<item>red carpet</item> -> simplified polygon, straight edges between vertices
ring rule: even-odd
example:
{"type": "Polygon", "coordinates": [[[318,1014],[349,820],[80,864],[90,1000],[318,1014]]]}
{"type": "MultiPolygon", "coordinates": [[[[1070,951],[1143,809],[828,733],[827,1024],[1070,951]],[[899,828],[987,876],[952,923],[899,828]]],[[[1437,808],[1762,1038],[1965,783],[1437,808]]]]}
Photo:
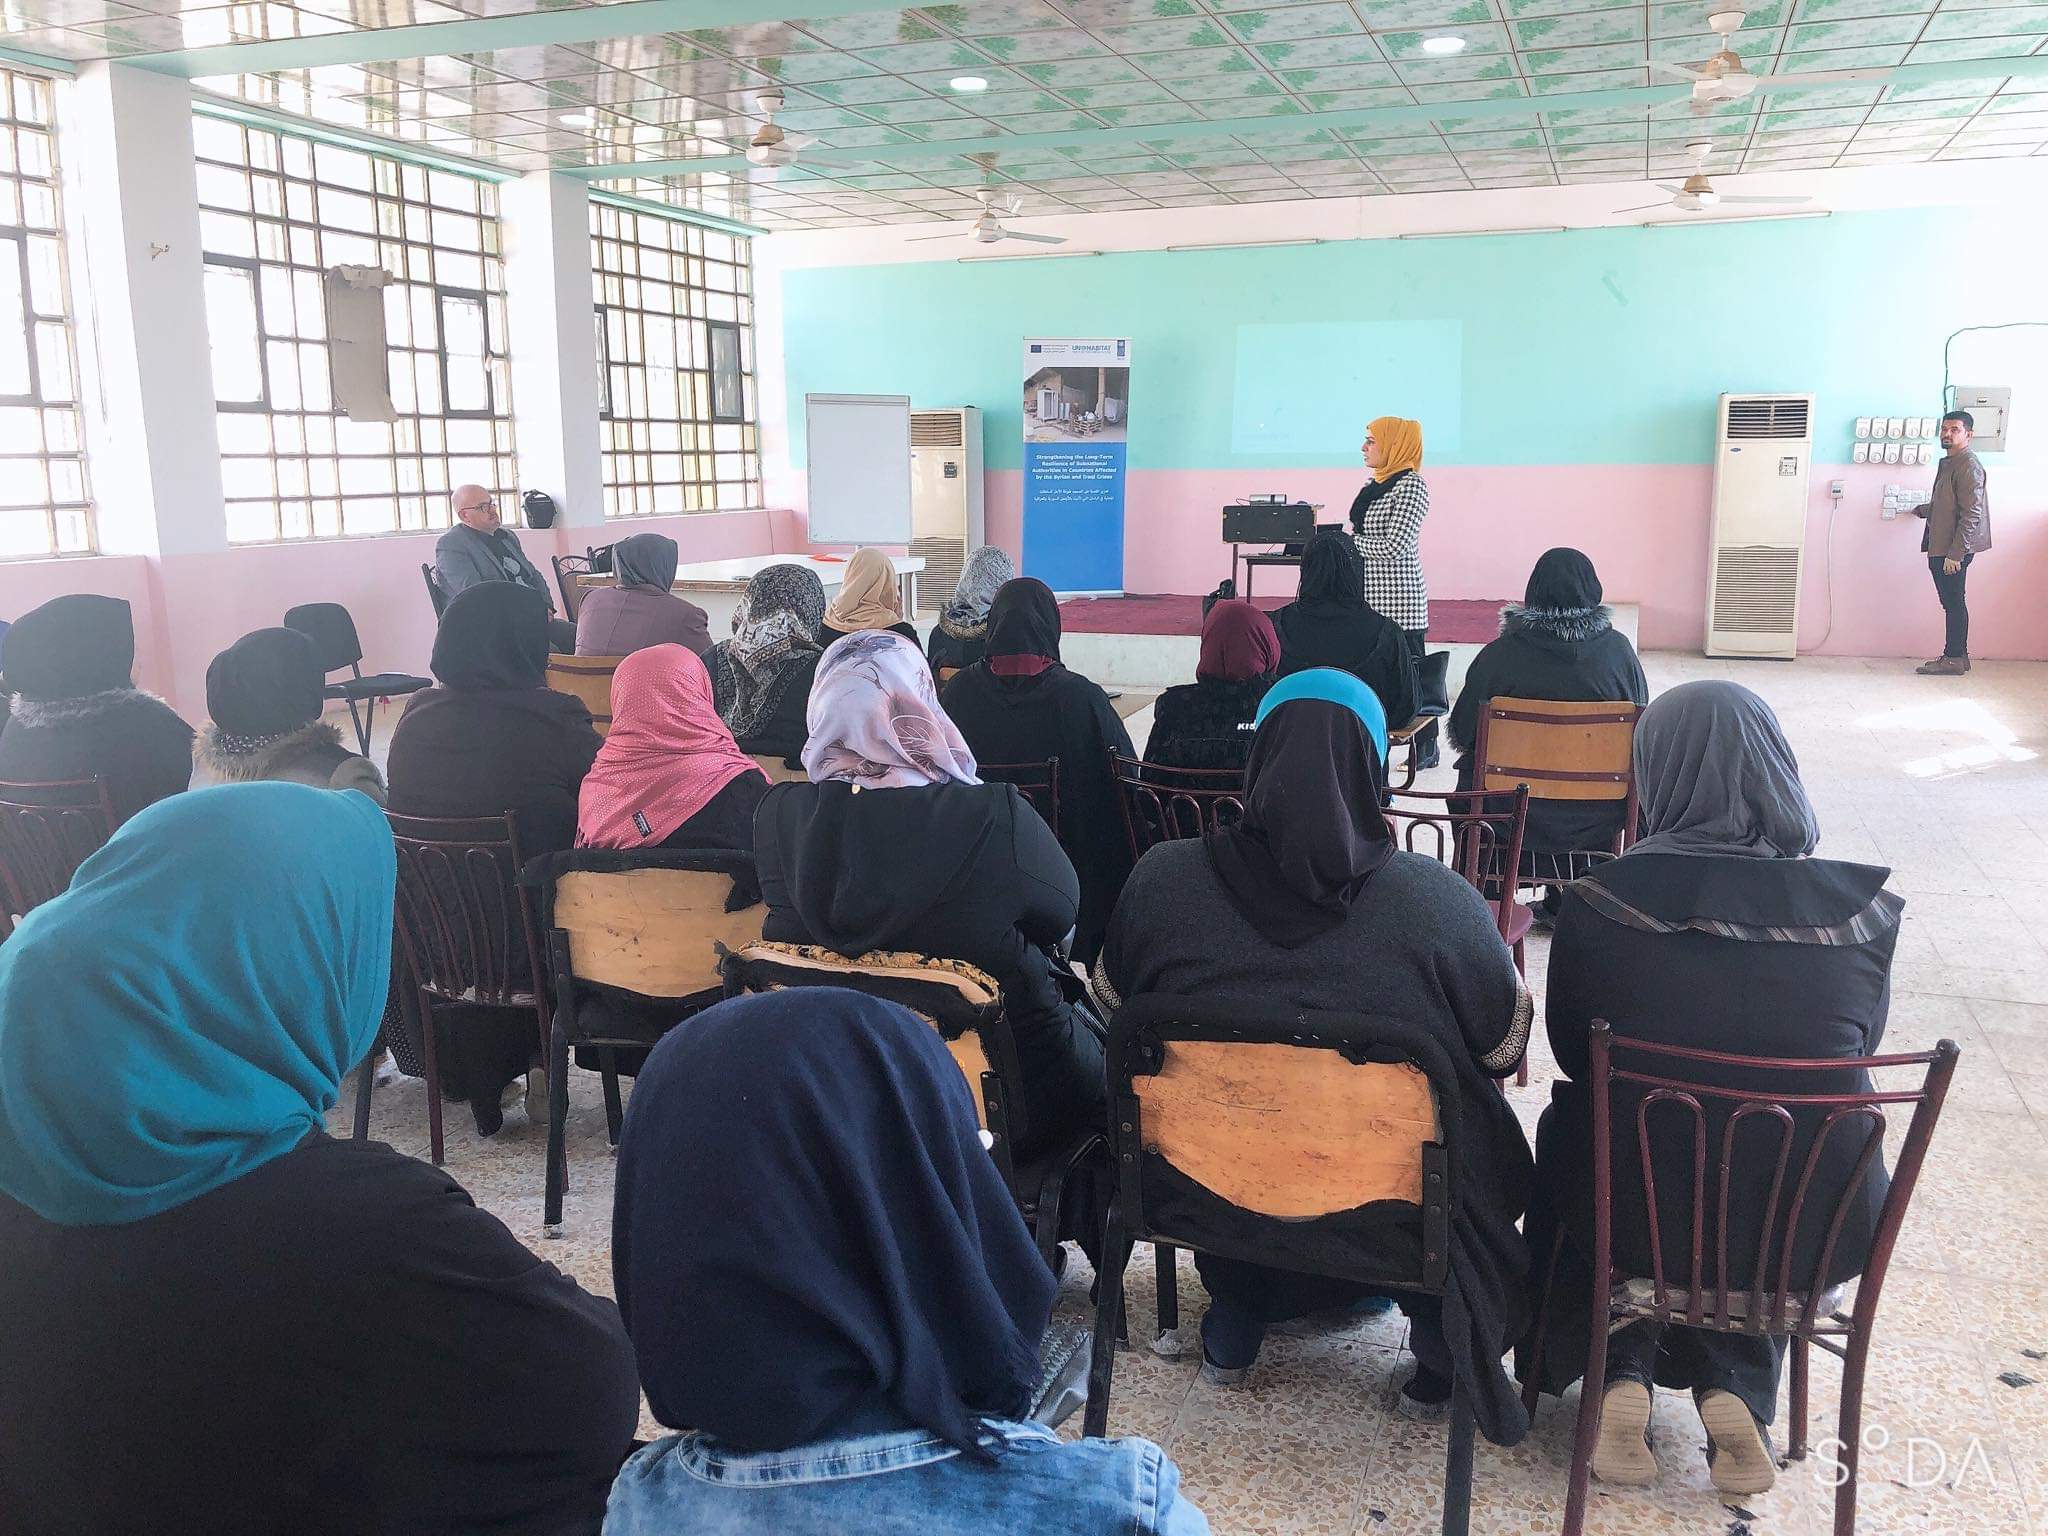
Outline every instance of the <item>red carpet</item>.
{"type": "MultiPolygon", "coordinates": [[[[1202,597],[1193,595],[1158,595],[1071,599],[1060,604],[1063,632],[1074,633],[1162,636],[1197,636],[1200,632],[1202,597]]],[[[1428,640],[1439,643],[1485,643],[1499,635],[1499,613],[1509,600],[1432,600],[1428,640]]],[[[1291,595],[1261,595],[1254,600],[1269,613],[1292,600],[1291,595]]]]}

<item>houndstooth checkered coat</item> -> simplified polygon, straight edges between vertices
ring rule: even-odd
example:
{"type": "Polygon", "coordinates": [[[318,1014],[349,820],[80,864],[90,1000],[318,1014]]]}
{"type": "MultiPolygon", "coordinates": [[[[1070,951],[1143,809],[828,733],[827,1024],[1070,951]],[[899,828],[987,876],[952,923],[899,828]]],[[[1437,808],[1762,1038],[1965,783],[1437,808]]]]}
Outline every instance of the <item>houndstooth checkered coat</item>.
{"type": "Polygon", "coordinates": [[[1426,630],[1428,622],[1428,594],[1419,558],[1419,532],[1429,508],[1427,485],[1417,471],[1405,471],[1389,482],[1386,490],[1363,509],[1362,527],[1358,521],[1361,503],[1367,499],[1363,489],[1353,506],[1354,541],[1364,564],[1364,597],[1369,606],[1403,630],[1426,630]]]}

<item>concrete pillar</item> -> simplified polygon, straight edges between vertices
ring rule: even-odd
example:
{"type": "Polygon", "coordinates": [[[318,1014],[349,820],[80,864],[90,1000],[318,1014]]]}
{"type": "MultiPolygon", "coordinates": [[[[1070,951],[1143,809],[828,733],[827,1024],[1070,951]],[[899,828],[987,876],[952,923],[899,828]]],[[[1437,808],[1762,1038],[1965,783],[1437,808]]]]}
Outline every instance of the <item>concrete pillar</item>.
{"type": "MultiPolygon", "coordinates": [[[[522,489],[539,488],[553,497],[561,513],[558,528],[589,529],[605,525],[598,411],[599,389],[591,266],[588,186],[582,180],[551,172],[533,172],[501,187],[515,436],[522,489]]],[[[556,543],[565,550],[604,540],[564,535],[556,543]]]]}
{"type": "Polygon", "coordinates": [[[206,317],[189,84],[182,79],[103,61],[81,65],[63,129],[68,223],[75,253],[74,299],[79,307],[81,368],[85,378],[87,444],[102,552],[174,557],[225,550],[226,526],[206,317]]]}

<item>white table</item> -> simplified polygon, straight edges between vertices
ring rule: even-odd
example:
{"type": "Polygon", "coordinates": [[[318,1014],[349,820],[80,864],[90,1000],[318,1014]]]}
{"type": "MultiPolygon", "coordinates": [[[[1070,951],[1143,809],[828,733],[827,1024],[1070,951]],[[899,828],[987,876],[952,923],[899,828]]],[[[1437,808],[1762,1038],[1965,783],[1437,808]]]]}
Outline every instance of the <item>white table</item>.
{"type": "MultiPolygon", "coordinates": [[[[775,565],[790,564],[808,568],[817,575],[830,603],[843,581],[848,559],[824,559],[806,554],[767,554],[682,564],[677,569],[673,589],[706,610],[714,639],[723,639],[730,633],[731,619],[748,582],[760,572],[775,565]]],[[[905,615],[917,613],[917,576],[926,568],[923,557],[892,555],[891,560],[899,575],[905,615]]]]}

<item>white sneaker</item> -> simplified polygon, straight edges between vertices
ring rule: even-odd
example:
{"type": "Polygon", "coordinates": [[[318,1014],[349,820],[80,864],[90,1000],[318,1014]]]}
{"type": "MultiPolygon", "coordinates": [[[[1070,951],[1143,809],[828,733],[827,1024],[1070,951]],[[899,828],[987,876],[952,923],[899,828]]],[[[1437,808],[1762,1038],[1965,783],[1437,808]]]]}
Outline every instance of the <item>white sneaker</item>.
{"type": "Polygon", "coordinates": [[[1606,1387],[1602,1400],[1599,1428],[1590,1470],[1601,1482],[1617,1486],[1639,1487],[1653,1484],[1658,1478],[1658,1465],[1646,1439],[1652,1415],[1652,1393],[1648,1383],[1626,1378],[1606,1387]]]}
{"type": "Polygon", "coordinates": [[[391,1052],[387,1048],[380,1055],[373,1071],[374,1082],[376,1086],[386,1086],[399,1080],[403,1074],[391,1052]]]}
{"type": "Polygon", "coordinates": [[[545,1070],[537,1067],[527,1069],[523,1095],[525,1112],[530,1123],[536,1126],[546,1126],[548,1119],[548,1082],[545,1070]]]}
{"type": "Polygon", "coordinates": [[[1722,1389],[1711,1389],[1695,1394],[1696,1406],[1708,1436],[1707,1451],[1711,1481],[1718,1492],[1731,1495],[1754,1495],[1769,1490],[1775,1483],[1776,1466],[1767,1435],[1745,1403],[1732,1393],[1722,1389]]]}

